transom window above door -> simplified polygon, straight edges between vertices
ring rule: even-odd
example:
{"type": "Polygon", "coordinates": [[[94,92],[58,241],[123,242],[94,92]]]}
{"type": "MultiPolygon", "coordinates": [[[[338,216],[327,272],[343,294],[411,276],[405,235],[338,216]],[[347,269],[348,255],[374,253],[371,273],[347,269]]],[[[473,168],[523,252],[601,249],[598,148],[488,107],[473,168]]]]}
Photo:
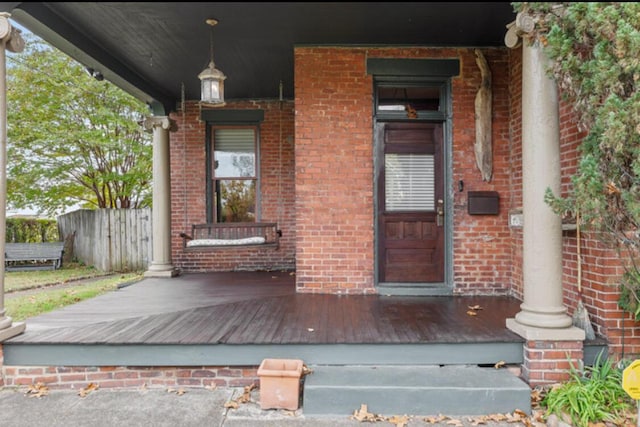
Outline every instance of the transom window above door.
{"type": "Polygon", "coordinates": [[[376,108],[377,114],[405,116],[408,118],[417,118],[420,112],[437,112],[441,111],[441,86],[399,86],[382,84],[377,86],[376,93],[377,104],[376,108]]]}

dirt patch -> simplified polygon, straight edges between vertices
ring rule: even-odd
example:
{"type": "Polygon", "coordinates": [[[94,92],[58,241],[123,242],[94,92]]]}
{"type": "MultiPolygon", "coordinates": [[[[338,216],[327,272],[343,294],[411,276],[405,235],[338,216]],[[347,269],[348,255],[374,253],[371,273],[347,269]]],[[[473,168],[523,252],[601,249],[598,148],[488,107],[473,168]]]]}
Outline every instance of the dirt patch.
{"type": "Polygon", "coordinates": [[[80,279],[69,281],[64,283],[60,283],[45,285],[23,290],[18,290],[5,293],[4,297],[7,299],[38,294],[43,291],[63,289],[71,288],[105,279],[117,276],[115,275],[105,275],[88,278],[80,279]]]}

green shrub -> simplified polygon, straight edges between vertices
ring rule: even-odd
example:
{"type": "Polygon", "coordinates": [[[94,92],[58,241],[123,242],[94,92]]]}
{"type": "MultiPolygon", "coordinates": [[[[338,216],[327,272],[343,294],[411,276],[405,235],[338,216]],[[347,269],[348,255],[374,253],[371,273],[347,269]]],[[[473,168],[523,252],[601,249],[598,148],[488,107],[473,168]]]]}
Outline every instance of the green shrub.
{"type": "Polygon", "coordinates": [[[566,415],[571,419],[573,425],[580,427],[587,427],[589,423],[610,422],[620,425],[619,420],[624,418],[626,413],[634,407],[633,401],[622,388],[622,370],[606,358],[602,359],[602,353],[597,357],[593,366],[587,367],[580,371],[572,366],[569,380],[550,390],[541,402],[542,406],[547,408],[547,415],[555,414],[561,418],[566,415]]]}
{"type": "Polygon", "coordinates": [[[54,219],[45,219],[18,217],[6,218],[6,242],[17,243],[35,243],[60,241],[57,221],[54,219]]]}

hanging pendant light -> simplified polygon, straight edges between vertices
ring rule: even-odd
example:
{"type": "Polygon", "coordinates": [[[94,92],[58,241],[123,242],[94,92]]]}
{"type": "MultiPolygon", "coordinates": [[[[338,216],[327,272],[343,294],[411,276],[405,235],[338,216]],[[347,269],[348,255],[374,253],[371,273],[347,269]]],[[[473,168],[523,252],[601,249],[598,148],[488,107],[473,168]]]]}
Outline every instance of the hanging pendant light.
{"type": "Polygon", "coordinates": [[[224,81],[226,77],[223,72],[215,68],[213,57],[213,27],[219,22],[214,19],[207,19],[206,23],[211,26],[210,51],[210,61],[208,67],[203,70],[198,76],[201,81],[201,102],[217,106],[221,106],[225,105],[224,96],[224,81]]]}

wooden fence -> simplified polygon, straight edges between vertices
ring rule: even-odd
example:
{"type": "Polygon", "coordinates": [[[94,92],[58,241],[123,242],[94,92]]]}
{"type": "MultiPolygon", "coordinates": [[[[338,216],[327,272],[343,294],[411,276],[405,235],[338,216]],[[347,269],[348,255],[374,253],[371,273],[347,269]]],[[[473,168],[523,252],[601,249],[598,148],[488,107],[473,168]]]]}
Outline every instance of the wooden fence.
{"type": "Polygon", "coordinates": [[[152,216],[151,207],[141,209],[116,209],[80,210],[68,213],[57,218],[60,234],[65,241],[73,239],[73,257],[87,265],[92,265],[99,270],[107,272],[140,271],[146,271],[151,260],[152,250],[152,216]]]}

